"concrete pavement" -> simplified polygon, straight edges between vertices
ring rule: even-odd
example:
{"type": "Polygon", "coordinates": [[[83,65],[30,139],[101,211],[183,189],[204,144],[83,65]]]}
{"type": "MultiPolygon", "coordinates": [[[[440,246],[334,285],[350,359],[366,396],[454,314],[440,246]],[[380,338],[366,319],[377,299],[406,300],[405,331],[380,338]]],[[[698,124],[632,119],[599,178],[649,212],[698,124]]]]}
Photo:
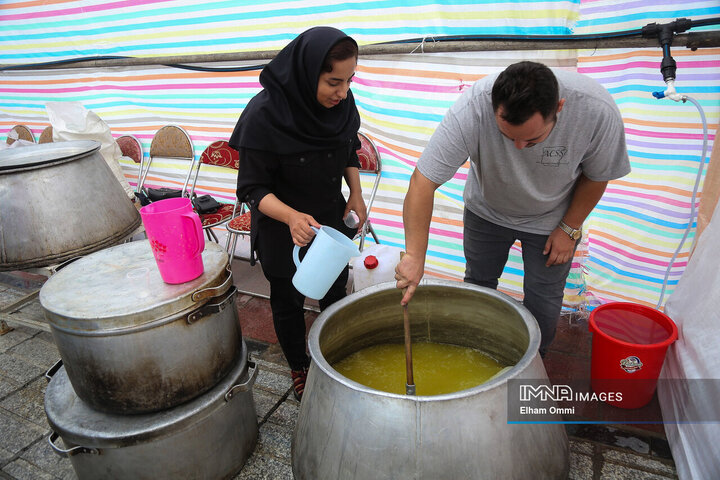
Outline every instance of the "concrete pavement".
{"type": "MultiPolygon", "coordinates": [[[[13,330],[0,336],[0,479],[30,480],[43,479],[75,479],[76,475],[69,461],[56,455],[48,445],[47,438],[50,433],[43,407],[46,384],[45,371],[60,358],[37,299],[33,298],[18,306],[42,286],[43,276],[21,272],[0,272],[0,318],[13,330]]],[[[267,300],[249,295],[239,295],[236,301],[251,358],[259,365],[259,375],[253,390],[260,432],[257,445],[252,455],[236,479],[271,480],[292,479],[290,446],[299,405],[292,396],[290,376],[279,348],[274,342],[267,300]]],[[[618,425],[568,425],[571,451],[570,479],[661,479],[677,478],[670,451],[661,426],[647,429],[618,425]]],[[[566,321],[559,331],[559,345],[577,343],[588,326],[566,321]]],[[[252,287],[249,283],[263,282],[257,278],[258,266],[251,273],[235,274],[236,284],[242,291],[252,287]]],[[[555,369],[563,369],[564,359],[557,356],[572,353],[557,351],[555,361],[551,358],[545,363],[551,380],[555,369]]],[[[309,325],[316,314],[309,311],[307,317],[309,325]]],[[[250,269],[245,264],[237,269],[250,269]]]]}

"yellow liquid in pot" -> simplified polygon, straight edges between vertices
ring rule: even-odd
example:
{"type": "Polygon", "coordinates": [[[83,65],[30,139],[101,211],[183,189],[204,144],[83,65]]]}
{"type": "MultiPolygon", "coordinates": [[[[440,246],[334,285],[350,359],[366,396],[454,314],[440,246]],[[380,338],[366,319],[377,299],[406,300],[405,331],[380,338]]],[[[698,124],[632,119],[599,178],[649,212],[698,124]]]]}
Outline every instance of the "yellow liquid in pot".
{"type": "MultiPolygon", "coordinates": [[[[474,387],[485,382],[504,368],[493,359],[476,350],[470,348],[447,344],[433,343],[413,343],[412,348],[413,372],[417,395],[440,395],[474,387]]],[[[378,344],[355,352],[333,366],[337,372],[354,381],[377,390],[400,394],[406,394],[406,368],[404,344],[378,344]]]]}

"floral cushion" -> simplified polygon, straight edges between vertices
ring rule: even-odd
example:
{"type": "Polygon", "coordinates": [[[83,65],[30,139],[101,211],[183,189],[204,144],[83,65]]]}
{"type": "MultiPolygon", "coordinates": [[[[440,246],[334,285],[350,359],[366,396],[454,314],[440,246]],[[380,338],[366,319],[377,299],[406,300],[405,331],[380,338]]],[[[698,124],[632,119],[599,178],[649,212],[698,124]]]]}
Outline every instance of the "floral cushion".
{"type": "Polygon", "coordinates": [[[124,135],[117,138],[116,141],[121,151],[122,155],[130,158],[136,163],[141,163],[143,154],[141,145],[137,139],[133,136],[128,135],[124,135]]]}
{"type": "Polygon", "coordinates": [[[361,146],[357,151],[358,158],[361,166],[359,169],[374,172],[376,173],[378,164],[377,152],[372,142],[368,137],[361,133],[358,133],[358,137],[361,142],[361,146]]]}
{"type": "Polygon", "coordinates": [[[204,214],[200,214],[201,221],[203,227],[207,227],[212,226],[225,221],[232,216],[234,205],[230,204],[223,204],[216,212],[212,213],[204,214]]]}
{"type": "Polygon", "coordinates": [[[239,233],[250,232],[251,224],[251,212],[248,212],[236,217],[230,221],[227,225],[228,230],[233,233],[239,233]]]}
{"type": "Polygon", "coordinates": [[[224,140],[220,140],[212,143],[204,150],[201,156],[201,162],[204,164],[208,164],[232,168],[238,171],[239,165],[239,152],[228,145],[228,142],[224,140]]]}

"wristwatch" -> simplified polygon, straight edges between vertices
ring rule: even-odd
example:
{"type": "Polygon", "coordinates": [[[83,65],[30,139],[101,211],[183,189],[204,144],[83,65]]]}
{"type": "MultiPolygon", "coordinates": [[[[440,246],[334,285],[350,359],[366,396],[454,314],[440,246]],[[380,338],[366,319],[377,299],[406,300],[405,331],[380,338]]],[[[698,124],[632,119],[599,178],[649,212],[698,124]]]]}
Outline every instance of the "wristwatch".
{"type": "Polygon", "coordinates": [[[578,240],[581,236],[582,232],[581,229],[575,229],[571,227],[565,223],[561,220],[558,225],[558,227],[566,233],[567,233],[570,238],[574,240],[578,240]]]}

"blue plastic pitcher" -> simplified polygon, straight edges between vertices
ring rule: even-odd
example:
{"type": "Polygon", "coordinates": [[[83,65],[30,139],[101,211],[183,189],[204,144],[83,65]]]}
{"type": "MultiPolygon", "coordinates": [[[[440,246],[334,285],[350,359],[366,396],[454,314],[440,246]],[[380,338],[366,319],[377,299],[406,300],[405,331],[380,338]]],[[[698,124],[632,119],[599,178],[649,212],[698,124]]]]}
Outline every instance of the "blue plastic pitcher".
{"type": "Polygon", "coordinates": [[[293,250],[293,259],[297,270],[291,281],[298,291],[307,297],[318,300],[325,296],[351,258],[360,255],[358,247],[348,238],[337,230],[327,226],[323,226],[319,229],[312,227],[316,235],[301,263],[298,255],[300,248],[296,245],[293,250]]]}

